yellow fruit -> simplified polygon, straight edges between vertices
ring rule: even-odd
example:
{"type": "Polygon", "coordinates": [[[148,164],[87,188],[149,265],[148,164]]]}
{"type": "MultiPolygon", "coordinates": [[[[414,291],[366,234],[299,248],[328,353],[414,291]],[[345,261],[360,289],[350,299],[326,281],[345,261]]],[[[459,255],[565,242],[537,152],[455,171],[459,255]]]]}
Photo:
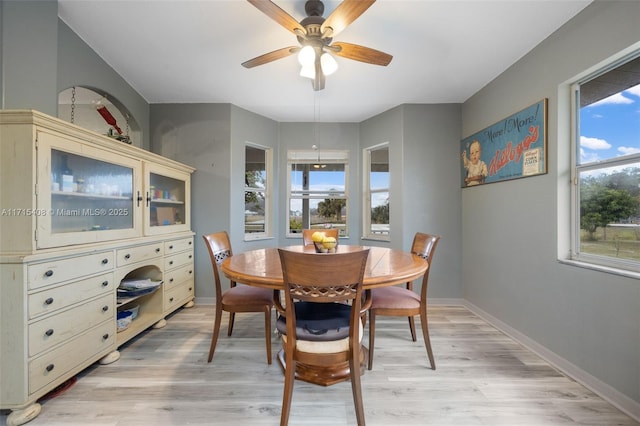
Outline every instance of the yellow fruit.
{"type": "Polygon", "coordinates": [[[326,236],[324,232],[318,231],[317,231],[313,233],[311,239],[315,242],[322,242],[326,236]]]}
{"type": "Polygon", "coordinates": [[[333,237],[326,237],[322,240],[322,244],[325,248],[330,249],[332,249],[336,247],[337,243],[336,239],[333,237]]]}

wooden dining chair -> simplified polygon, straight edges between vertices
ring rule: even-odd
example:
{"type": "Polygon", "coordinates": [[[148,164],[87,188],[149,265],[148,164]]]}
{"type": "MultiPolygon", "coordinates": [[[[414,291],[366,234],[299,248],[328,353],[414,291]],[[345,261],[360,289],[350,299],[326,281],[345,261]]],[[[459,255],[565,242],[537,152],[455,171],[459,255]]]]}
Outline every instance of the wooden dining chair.
{"type": "Polygon", "coordinates": [[[246,285],[237,285],[235,281],[230,281],[230,287],[227,291],[222,290],[219,272],[219,266],[224,260],[232,255],[232,251],[229,237],[226,231],[202,235],[209,252],[214,274],[216,295],[215,318],[211,343],[208,358],[208,362],[212,361],[220,330],[222,312],[227,311],[230,315],[228,330],[228,336],[231,336],[235,317],[235,313],[252,312],[264,312],[265,320],[265,330],[267,357],[268,364],[272,364],[271,339],[271,315],[273,304],[273,291],[269,289],[254,287],[246,285]]]}
{"type": "Polygon", "coordinates": [[[328,228],[326,229],[302,229],[303,241],[303,245],[307,246],[309,245],[313,245],[312,234],[318,231],[323,232],[328,237],[333,237],[337,240],[339,237],[339,228],[328,228]]]}
{"type": "Polygon", "coordinates": [[[276,308],[280,313],[277,323],[277,328],[282,335],[284,351],[285,382],[280,426],[288,425],[297,363],[328,366],[348,362],[357,422],[358,426],[365,424],[360,375],[362,325],[359,319],[371,300],[363,300],[363,278],[369,249],[347,253],[326,254],[300,253],[279,249],[284,283],[284,305],[276,299],[276,308]]]}
{"type": "Polygon", "coordinates": [[[429,361],[432,369],[436,369],[428,328],[427,311],[427,293],[429,273],[431,269],[432,261],[440,236],[423,233],[416,233],[411,248],[412,253],[421,257],[428,261],[429,267],[423,276],[420,294],[416,293],[413,288],[413,282],[407,282],[406,287],[392,286],[373,289],[371,305],[369,312],[369,354],[368,369],[372,370],[373,362],[375,331],[375,324],[376,316],[408,316],[409,324],[412,340],[416,342],[416,334],[414,316],[420,314],[421,327],[429,361]]]}

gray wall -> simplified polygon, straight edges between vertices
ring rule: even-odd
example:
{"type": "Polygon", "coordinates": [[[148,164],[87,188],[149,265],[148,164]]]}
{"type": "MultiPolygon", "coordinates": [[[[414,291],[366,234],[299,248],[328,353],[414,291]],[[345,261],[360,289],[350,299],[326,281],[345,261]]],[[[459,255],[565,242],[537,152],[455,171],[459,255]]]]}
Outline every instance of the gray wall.
{"type": "MultiPolygon", "coordinates": [[[[133,119],[130,123],[132,130],[140,131],[142,134],[140,147],[150,151],[149,110],[149,106],[145,99],[141,96],[118,74],[83,41],[63,22],[59,19],[58,40],[58,58],[56,104],[57,107],[57,93],[73,86],[82,86],[93,89],[99,93],[108,95],[108,99],[123,112],[128,111],[133,119]]],[[[123,128],[124,123],[119,123],[123,128]]]]}
{"type": "Polygon", "coordinates": [[[58,18],[58,1],[45,0],[41,1],[29,1],[3,0],[0,4],[0,17],[2,42],[0,65],[0,109],[34,109],[56,117],[58,111],[58,92],[72,86],[85,86],[110,95],[110,100],[120,108],[125,107],[134,118],[133,129],[142,131],[141,147],[148,149],[150,145],[149,126],[149,107],[146,101],[120,76],[58,18]]]}
{"type": "Polygon", "coordinates": [[[2,41],[0,53],[2,57],[2,76],[2,91],[0,101],[0,109],[34,109],[55,116],[57,111],[57,80],[58,31],[57,2],[47,1],[9,1],[3,0],[0,4],[2,41]]]}
{"type": "MultiPolygon", "coordinates": [[[[232,158],[231,133],[231,104],[157,104],[151,106],[151,112],[153,151],[157,153],[196,168],[192,176],[191,189],[191,224],[194,232],[196,297],[214,297],[213,275],[208,253],[202,239],[202,235],[223,230],[229,231],[231,222],[230,214],[232,158]]],[[[229,233],[232,238],[235,233],[229,233]]]]}
{"type": "Polygon", "coordinates": [[[569,137],[568,80],[617,52],[640,40],[640,1],[611,1],[594,3],[465,103],[462,109],[462,132],[465,137],[543,98],[549,98],[548,125],[548,174],[540,176],[462,189],[462,269],[464,296],[467,301],[568,361],[591,376],[618,391],[635,402],[640,402],[640,284],[638,280],[558,263],[558,258],[566,255],[567,242],[557,243],[568,237],[568,185],[569,137]]]}
{"type": "Polygon", "coordinates": [[[398,249],[409,250],[416,232],[426,232],[442,236],[430,271],[429,286],[430,298],[451,299],[461,299],[463,294],[460,256],[462,237],[460,226],[461,215],[460,190],[458,158],[461,123],[461,106],[457,104],[442,105],[401,105],[361,123],[360,141],[361,149],[388,142],[390,158],[390,182],[391,242],[362,241],[364,244],[385,245],[398,249]]]}

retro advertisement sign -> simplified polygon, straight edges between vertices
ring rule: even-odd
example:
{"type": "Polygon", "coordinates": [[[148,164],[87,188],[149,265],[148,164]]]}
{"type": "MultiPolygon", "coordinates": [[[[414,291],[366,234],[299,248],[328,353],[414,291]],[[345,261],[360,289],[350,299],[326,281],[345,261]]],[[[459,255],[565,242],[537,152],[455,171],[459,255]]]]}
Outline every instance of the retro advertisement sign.
{"type": "Polygon", "coordinates": [[[536,103],[466,138],[461,141],[461,187],[468,187],[547,173],[547,160],[546,156],[547,140],[546,134],[547,98],[536,103]]]}

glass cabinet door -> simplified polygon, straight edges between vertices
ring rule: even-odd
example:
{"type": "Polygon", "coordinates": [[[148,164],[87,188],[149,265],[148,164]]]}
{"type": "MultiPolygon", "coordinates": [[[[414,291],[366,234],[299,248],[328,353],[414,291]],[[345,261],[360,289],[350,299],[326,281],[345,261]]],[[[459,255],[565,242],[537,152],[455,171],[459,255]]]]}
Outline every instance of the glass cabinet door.
{"type": "Polygon", "coordinates": [[[42,132],[39,136],[38,167],[38,205],[43,214],[37,216],[38,226],[37,239],[39,247],[52,247],[82,243],[105,241],[141,235],[139,206],[141,163],[137,160],[119,155],[110,151],[101,150],[42,132]]]}
{"type": "Polygon", "coordinates": [[[190,222],[190,187],[189,183],[190,179],[189,173],[182,173],[155,165],[145,163],[146,204],[147,210],[145,229],[145,235],[152,235],[189,230],[190,222]]]}

